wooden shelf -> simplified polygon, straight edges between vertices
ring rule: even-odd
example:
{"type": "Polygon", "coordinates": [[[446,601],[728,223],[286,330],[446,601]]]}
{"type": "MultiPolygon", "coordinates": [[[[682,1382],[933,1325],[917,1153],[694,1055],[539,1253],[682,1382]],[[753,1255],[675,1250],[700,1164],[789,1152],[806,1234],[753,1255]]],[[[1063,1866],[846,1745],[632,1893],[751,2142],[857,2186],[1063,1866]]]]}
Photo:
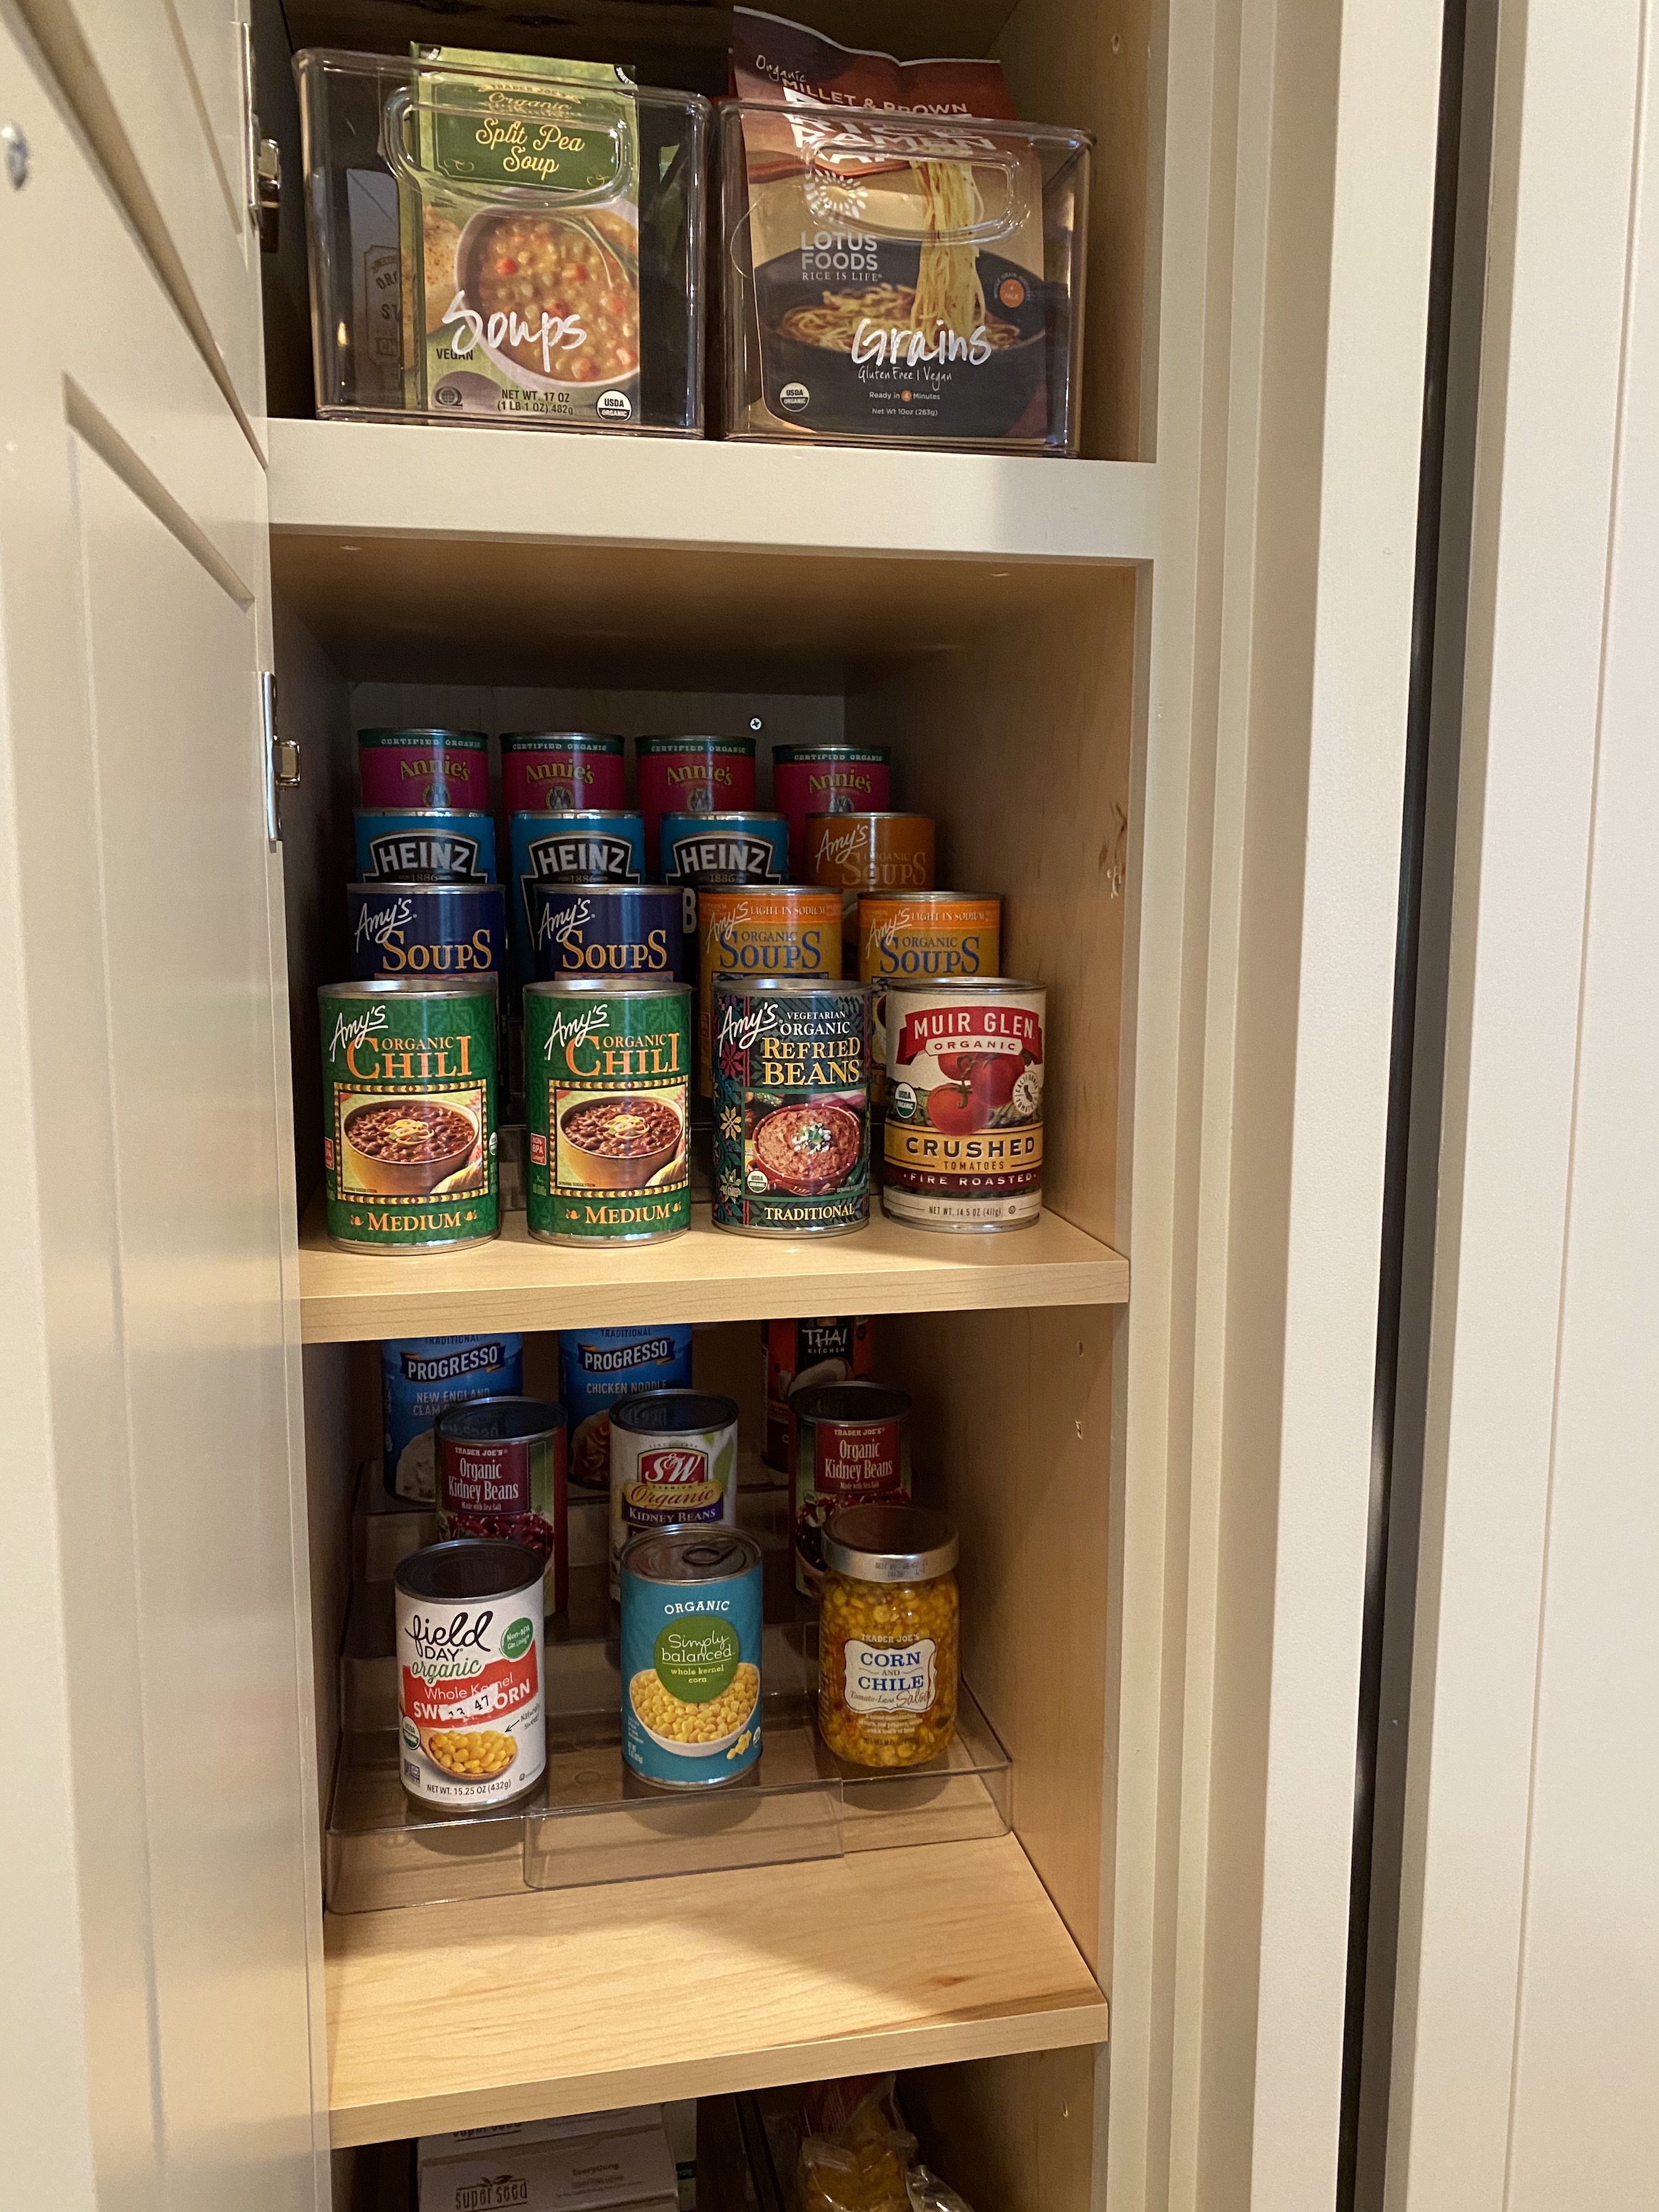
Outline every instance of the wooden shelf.
{"type": "Polygon", "coordinates": [[[962,1237],[908,1229],[878,1217],[866,1231],[836,1238],[772,1243],[713,1230],[706,1206],[696,1207],[690,1233],[656,1246],[578,1250],[531,1241],[523,1214],[511,1213],[500,1239],[454,1255],[382,1256],[341,1252],[326,1243],[320,1196],[307,1213],[299,1241],[302,1339],[307,1342],[343,1342],[494,1329],[548,1330],[567,1326],[781,1318],[827,1312],[913,1312],[1121,1304],[1128,1297],[1128,1266],[1123,1256],[1053,1214],[1022,1231],[962,1237]]]}
{"type": "Polygon", "coordinates": [[[328,1917],[326,1931],[331,2125],[335,2146],[871,2070],[1100,2043],[1107,2037],[1107,2003],[1014,1838],[865,1853],[849,1858],[551,1893],[544,1896],[328,1917]]]}
{"type": "Polygon", "coordinates": [[[1103,568],[1148,562],[1154,553],[1158,471],[1154,465],[884,449],[834,449],[529,431],[491,427],[273,420],[269,424],[273,581],[349,678],[575,683],[629,647],[634,682],[731,678],[803,690],[823,684],[846,659],[952,650],[981,637],[987,624],[1048,612],[1103,568]]]}

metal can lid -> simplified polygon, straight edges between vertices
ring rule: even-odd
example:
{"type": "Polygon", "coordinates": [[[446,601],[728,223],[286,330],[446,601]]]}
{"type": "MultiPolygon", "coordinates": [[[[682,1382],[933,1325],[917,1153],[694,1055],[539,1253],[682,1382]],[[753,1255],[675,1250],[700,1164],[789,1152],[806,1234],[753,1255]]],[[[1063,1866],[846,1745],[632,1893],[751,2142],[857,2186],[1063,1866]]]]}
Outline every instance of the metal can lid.
{"type": "Polygon", "coordinates": [[[886,822],[924,822],[932,829],[936,818],[912,810],[882,810],[851,809],[812,811],[805,817],[808,825],[819,822],[843,826],[848,823],[886,822]]]}
{"type": "Polygon", "coordinates": [[[830,1517],[823,1530],[823,1557],[830,1570],[860,1581],[890,1583],[926,1581],[951,1571],[957,1563],[959,1547],[956,1528],[946,1516],[933,1510],[906,1504],[874,1503],[842,1508],[830,1517]]]}
{"type": "Polygon", "coordinates": [[[460,1538],[430,1546],[407,1556],[394,1571],[394,1585],[401,1595],[431,1601],[460,1602],[509,1595],[533,1589],[539,1594],[546,1564],[539,1553],[523,1545],[499,1539],[460,1538]]]}
{"type": "Polygon", "coordinates": [[[859,892],[858,900],[860,909],[867,903],[996,903],[1000,896],[971,890],[927,889],[909,890],[883,889],[876,890],[865,890],[859,892]]]}
{"type": "Polygon", "coordinates": [[[641,823],[643,818],[639,810],[633,808],[532,808],[514,810],[509,818],[514,821],[523,820],[531,823],[578,824],[600,823],[641,823]]]}
{"type": "Polygon", "coordinates": [[[656,996],[676,995],[689,1000],[691,988],[665,973],[660,976],[631,975],[606,978],[574,974],[525,985],[525,996],[656,996]]]}
{"type": "Polygon", "coordinates": [[[441,1413],[434,1425],[440,1439],[464,1443],[525,1441],[563,1430],[566,1420],[561,1405],[526,1396],[502,1395],[482,1397],[456,1404],[441,1413]]]}
{"type": "Polygon", "coordinates": [[[908,1392],[866,1380],[853,1379],[842,1382],[810,1385],[790,1391],[789,1408],[798,1418],[810,1421],[824,1420],[846,1425],[888,1421],[909,1414],[913,1401],[908,1392]]]}
{"type": "Polygon", "coordinates": [[[620,1564],[622,1576],[651,1583],[698,1585],[735,1579],[760,1571],[763,1564],[760,1547],[752,1538],[723,1524],[672,1525],[638,1533],[624,1547],[620,1564]]]}
{"type": "Polygon", "coordinates": [[[927,996],[959,994],[968,995],[1045,994],[1046,987],[1038,981],[1003,976],[945,976],[929,979],[914,978],[893,978],[885,986],[889,997],[909,994],[927,996]]]}
{"type": "Polygon", "coordinates": [[[401,977],[361,981],[353,980],[323,985],[319,989],[319,1000],[410,997],[418,999],[442,999],[498,994],[501,981],[495,971],[484,971],[438,981],[422,977],[401,977]]]}
{"type": "Polygon", "coordinates": [[[353,810],[356,819],[369,821],[381,819],[416,822],[453,823],[493,823],[494,817],[485,810],[474,808],[434,807],[360,807],[353,810]]]}
{"type": "Polygon", "coordinates": [[[623,749],[624,741],[621,734],[609,733],[543,730],[502,732],[501,741],[504,749],[554,744],[620,753],[623,749]]]}
{"type": "Polygon", "coordinates": [[[735,1425],[739,1415],[736,1401],[723,1395],[686,1390],[664,1389],[642,1393],[614,1401],[610,1414],[611,1425],[636,1434],[657,1435],[725,1428],[735,1425]]]}
{"type": "Polygon", "coordinates": [[[733,971],[720,971],[713,978],[714,991],[744,996],[759,995],[773,997],[812,996],[833,994],[852,998],[867,998],[872,987],[856,980],[823,975],[781,976],[747,976],[733,971]]]}
{"type": "Polygon", "coordinates": [[[472,879],[443,882],[434,882],[415,878],[385,878],[349,883],[347,891],[375,897],[392,892],[459,896],[504,898],[504,885],[472,879]]]}
{"type": "Polygon", "coordinates": [[[693,823],[699,827],[738,823],[784,823],[788,817],[781,812],[757,808],[716,810],[702,812],[671,808],[664,815],[664,821],[683,821],[693,823]]]}
{"type": "MultiPolygon", "coordinates": [[[[605,881],[585,882],[566,882],[552,879],[537,879],[528,886],[532,894],[544,896],[551,903],[577,896],[585,899],[659,897],[681,902],[683,895],[680,884],[621,884],[605,881]]],[[[550,815],[535,818],[552,820],[558,817],[550,815]]]]}

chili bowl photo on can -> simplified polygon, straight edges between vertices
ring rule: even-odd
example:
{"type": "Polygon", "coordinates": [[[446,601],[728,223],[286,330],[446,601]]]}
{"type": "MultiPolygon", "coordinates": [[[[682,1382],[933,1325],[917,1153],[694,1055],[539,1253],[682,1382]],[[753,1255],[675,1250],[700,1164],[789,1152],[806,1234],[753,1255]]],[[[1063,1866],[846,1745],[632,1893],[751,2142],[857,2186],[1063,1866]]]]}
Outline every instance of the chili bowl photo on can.
{"type": "Polygon", "coordinates": [[[962,1231],[1026,1226],[1040,1218],[1042,1182],[1045,987],[1016,978],[947,978],[890,985],[886,1000],[887,1098],[882,1133],[884,1209],[890,1217],[917,1225],[962,1231]]]}
{"type": "Polygon", "coordinates": [[[718,977],[714,994],[714,1115],[713,1221],[717,1227],[756,1235],[843,1234],[866,1225],[870,1180],[867,1068],[867,990],[859,982],[796,978],[743,979],[718,977]]]}
{"type": "Polygon", "coordinates": [[[545,1711],[543,1674],[544,1563],[538,1553],[516,1543],[465,1539],[433,1545],[405,1557],[393,1574],[400,1781],[409,1796],[425,1805],[470,1811],[501,1807],[529,1794],[539,1782],[545,1767],[545,1711]]]}
{"type": "Polygon", "coordinates": [[[440,808],[487,812],[489,803],[489,746],[484,732],[434,728],[364,728],[356,734],[362,803],[367,809],[440,808]]]}
{"type": "Polygon", "coordinates": [[[828,1521],[843,1507],[875,1502],[908,1502],[911,1494],[910,1394],[866,1381],[848,1381],[797,1389],[790,1401],[795,1437],[791,1499],[795,1589],[804,1595],[817,1595],[825,1570],[822,1534],[828,1521]]]}
{"type": "Polygon", "coordinates": [[[762,1323],[764,1364],[765,1425],[762,1462],[774,1470],[788,1475],[793,1464],[794,1431],[790,1401],[795,1389],[867,1376],[874,1360],[873,1328],[868,1317],[844,1316],[811,1319],[769,1320],[762,1323]]]}
{"type": "Polygon", "coordinates": [[[680,1234],[690,1224],[690,1176],[688,1137],[691,1044],[689,988],[665,978],[570,975],[529,984],[525,994],[527,1225],[532,1237],[561,1243],[645,1242],[680,1234]]]}
{"type": "Polygon", "coordinates": [[[513,813],[508,819],[508,855],[513,900],[512,927],[519,971],[525,981],[534,972],[530,950],[533,929],[532,887],[538,884],[568,885],[632,885],[644,883],[644,833],[641,816],[632,811],[586,809],[579,811],[513,813]]]}
{"type": "Polygon", "coordinates": [[[605,977],[646,975],[678,980],[682,957],[682,903],[678,890],[665,886],[569,885],[535,882],[531,887],[531,957],[534,981],[550,981],[566,974],[605,977]]]}
{"type": "Polygon", "coordinates": [[[325,985],[319,993],[324,1089],[324,1151],[327,1231],[331,1242],[352,1250],[416,1252],[486,1241],[499,1231],[496,1102],[497,979],[492,975],[447,981],[385,980],[325,985]]]}
{"type": "Polygon", "coordinates": [[[713,1097],[713,992],[720,977],[812,976],[839,978],[842,973],[840,894],[825,888],[798,885],[711,887],[697,895],[699,1083],[703,1097],[713,1097]]]}
{"type": "Polygon", "coordinates": [[[807,871],[806,824],[810,815],[882,811],[889,808],[890,792],[890,749],[884,746],[827,742],[775,745],[772,753],[774,803],[785,814],[788,825],[791,873],[807,871]]]}
{"type": "Polygon", "coordinates": [[[635,743],[635,799],[645,818],[647,866],[655,874],[660,874],[659,826],[667,813],[699,814],[752,808],[756,799],[756,742],[751,737],[681,736],[641,736],[635,743]]]}
{"type": "Polygon", "coordinates": [[[569,1482],[586,1492],[606,1492],[610,1483],[610,1412],[618,1400],[659,1389],[688,1390],[692,1383],[692,1329],[690,1324],[565,1328],[560,1332],[560,1389],[568,1434],[568,1464],[569,1482]]]}
{"type": "Polygon", "coordinates": [[[492,883],[497,879],[495,821],[489,812],[452,809],[374,809],[362,806],[354,812],[355,858],[357,878],[363,882],[492,883]]]}
{"type": "Polygon", "coordinates": [[[616,1401],[610,1415],[611,1595],[617,1595],[620,1559],[628,1540],[642,1529],[736,1522],[738,1406],[724,1394],[662,1389],[616,1401]]]}
{"type": "Polygon", "coordinates": [[[451,1407],[481,1397],[519,1395],[522,1385],[522,1337],[514,1332],[491,1334],[386,1340],[381,1346],[385,1486],[388,1494],[411,1504],[435,1504],[437,1498],[435,1420],[451,1407]]]}
{"type": "Polygon", "coordinates": [[[356,979],[501,973],[506,959],[506,904],[502,886],[480,883],[451,884],[373,882],[348,885],[347,919],[353,973],[356,979]]]}
{"type": "Polygon", "coordinates": [[[543,1559],[546,1612],[562,1612],[569,1596],[565,1416],[561,1406],[517,1395],[477,1397],[446,1409],[434,1424],[437,1469],[437,1512],[440,1538],[480,1538],[513,1542],[537,1553],[543,1559]]]}
{"type": "Polygon", "coordinates": [[[506,813],[621,809],[626,799],[624,741],[619,734],[591,732],[512,732],[501,738],[502,807],[506,813]]]}
{"type": "Polygon", "coordinates": [[[872,988],[871,1022],[872,1103],[878,1111],[885,1104],[886,992],[890,982],[926,981],[940,976],[995,975],[1000,969],[1000,898],[973,893],[932,890],[909,892],[866,892],[858,901],[858,974],[872,988]]]}
{"type": "Polygon", "coordinates": [[[756,1765],[762,1751],[763,1560],[758,1544],[733,1528],[647,1530],[631,1538],[621,1558],[619,1593],[623,1759],[634,1774],[655,1787],[668,1789],[706,1787],[731,1782],[756,1765]]]}

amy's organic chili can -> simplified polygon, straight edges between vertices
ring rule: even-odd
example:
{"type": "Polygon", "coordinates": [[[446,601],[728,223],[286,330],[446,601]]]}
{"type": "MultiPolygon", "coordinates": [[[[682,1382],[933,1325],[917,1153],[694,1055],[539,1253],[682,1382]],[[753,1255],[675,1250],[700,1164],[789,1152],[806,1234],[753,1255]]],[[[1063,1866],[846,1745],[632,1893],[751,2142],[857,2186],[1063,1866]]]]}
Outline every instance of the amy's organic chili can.
{"type": "Polygon", "coordinates": [[[890,803],[890,751],[888,747],[836,743],[777,745],[772,754],[774,801],[788,820],[791,872],[805,872],[807,864],[806,825],[811,815],[884,811],[890,803]]]}
{"type": "Polygon", "coordinates": [[[1001,978],[942,978],[928,982],[894,982],[888,989],[886,1015],[888,1095],[883,1133],[884,1209],[892,1218],[946,1231],[1012,1228],[1036,1222],[1042,1208],[1045,989],[1036,982],[1001,978]]]}
{"type": "Polygon", "coordinates": [[[653,1241],[680,1233],[690,1226],[690,1188],[687,1133],[691,1049],[689,988],[666,979],[568,977],[532,983],[524,994],[529,1234],[547,1242],[580,1243],[653,1241]]]}
{"type": "Polygon", "coordinates": [[[823,979],[719,977],[714,987],[714,1116],[713,1220],[718,1227],[757,1235],[836,1234],[859,1229],[867,1223],[870,1185],[866,990],[861,984],[823,979]]]}
{"type": "Polygon", "coordinates": [[[913,891],[933,888],[935,879],[935,825],[931,818],[921,815],[872,811],[811,817],[806,825],[808,873],[813,882],[838,887],[842,899],[844,969],[850,973],[857,963],[860,895],[870,891],[913,891]]]}
{"type": "Polygon", "coordinates": [[[469,1811],[506,1804],[528,1793],[540,1779],[545,1765],[545,1712],[543,1680],[544,1564],[539,1553],[514,1542],[459,1540],[428,1547],[403,1559],[394,1575],[399,1715],[399,1778],[406,1793],[421,1802],[469,1811]]]}
{"type": "Polygon", "coordinates": [[[858,975],[872,987],[872,1105],[879,1114],[885,1102],[886,995],[890,983],[999,973],[1000,899],[973,893],[928,890],[913,892],[867,892],[858,901],[858,975]]]}
{"type": "Polygon", "coordinates": [[[791,1475],[795,1588],[805,1596],[818,1594],[824,1570],[823,1532],[827,1522],[843,1507],[871,1503],[908,1503],[911,1492],[910,1430],[911,1402],[909,1394],[863,1381],[799,1389],[792,1401],[796,1439],[791,1475]]]}
{"type": "Polygon", "coordinates": [[[621,1562],[619,1593],[623,1758],[632,1772],[661,1788],[706,1787],[730,1782],[756,1764],[762,1749],[763,1559],[758,1544],[733,1528],[642,1532],[629,1541],[621,1562]]]}
{"type": "Polygon", "coordinates": [[[795,1389],[843,1382],[868,1375],[874,1358],[871,1322],[866,1317],[770,1320],[762,1324],[765,1371],[765,1431],[762,1456],[764,1465],[787,1474],[793,1466],[794,1429],[790,1401],[795,1389]]]}
{"type": "Polygon", "coordinates": [[[357,735],[362,803],[368,809],[453,809],[487,811],[489,801],[488,740],[483,732],[434,729],[363,728],[357,735]]]}
{"type": "Polygon", "coordinates": [[[641,816],[630,811],[588,809],[556,812],[514,812],[508,821],[509,870],[513,893],[512,930],[518,973],[526,981],[536,972],[530,951],[533,929],[532,890],[536,884],[635,885],[644,882],[644,833],[641,816]]]}
{"type": "Polygon", "coordinates": [[[420,1251],[471,1243],[494,1237],[499,1227],[496,1141],[497,981],[491,975],[445,981],[381,980],[326,985],[319,992],[323,1072],[326,1219],[330,1240],[345,1249],[368,1251],[420,1251]]]}
{"type": "Polygon", "coordinates": [[[752,808],[756,796],[756,744],[752,737],[647,736],[635,741],[636,801],[645,818],[647,869],[655,876],[660,872],[659,826],[665,813],[708,813],[752,808]]]}
{"type": "Polygon", "coordinates": [[[536,981],[548,981],[569,973],[597,975],[654,975],[678,981],[682,957],[682,905],[678,890],[659,885],[626,886],[536,883],[531,886],[531,956],[536,981]]]}
{"type": "Polygon", "coordinates": [[[619,734],[550,732],[514,732],[501,736],[502,805],[506,813],[622,808],[625,804],[624,742],[619,734]]]}
{"type": "Polygon", "coordinates": [[[738,1405],[731,1397],[692,1390],[657,1390],[617,1401],[610,1412],[610,1440],[611,1595],[617,1595],[620,1560],[629,1539],[641,1529],[735,1523],[737,1510],[738,1405]]]}
{"type": "Polygon", "coordinates": [[[700,1090],[706,1097],[713,1095],[713,991],[718,979],[791,976],[837,978],[842,973],[839,894],[822,888],[784,885],[713,888],[698,895],[698,1010],[700,1090]]]}
{"type": "Polygon", "coordinates": [[[565,1418],[562,1407],[520,1395],[483,1396],[446,1410],[435,1423],[438,1527],[441,1537],[499,1540],[523,1546],[543,1560],[545,1610],[557,1613],[568,1602],[568,1561],[565,1418]]]}
{"type": "Polygon", "coordinates": [[[507,947],[505,895],[501,886],[487,884],[368,883],[347,886],[347,917],[352,969],[358,980],[501,973],[505,965],[507,947]]]}
{"type": "Polygon", "coordinates": [[[488,812],[436,807],[428,809],[356,809],[354,813],[355,853],[357,877],[362,881],[458,883],[496,881],[495,820],[488,812]]]}

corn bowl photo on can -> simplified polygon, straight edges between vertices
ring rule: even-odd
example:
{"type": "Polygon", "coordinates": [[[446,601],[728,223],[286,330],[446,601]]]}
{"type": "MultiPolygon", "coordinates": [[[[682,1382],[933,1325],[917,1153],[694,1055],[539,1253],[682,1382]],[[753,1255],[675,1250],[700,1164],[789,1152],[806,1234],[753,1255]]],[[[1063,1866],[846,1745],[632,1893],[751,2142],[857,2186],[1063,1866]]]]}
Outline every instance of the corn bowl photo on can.
{"type": "Polygon", "coordinates": [[[614,1402],[610,1417],[611,1534],[611,1595],[617,1595],[620,1559],[629,1539],[642,1529],[735,1523],[737,1509],[738,1405],[723,1394],[659,1389],[614,1402]]]}
{"type": "Polygon", "coordinates": [[[867,1224],[870,1183],[866,988],[858,982],[794,978],[746,980],[722,975],[715,988],[714,1224],[741,1233],[775,1236],[847,1233],[867,1224]]]}
{"type": "Polygon", "coordinates": [[[530,984],[524,994],[528,1228],[532,1237],[561,1243],[646,1242],[680,1234],[690,1226],[690,1191],[688,1129],[691,1046],[689,988],[666,980],[571,976],[530,984]]]}
{"type": "Polygon", "coordinates": [[[427,1547],[402,1560],[394,1575],[400,1781],[407,1795],[424,1804],[469,1811],[504,1805],[534,1790],[545,1767],[545,1717],[543,1675],[543,1561],[538,1553],[515,1543],[459,1540],[427,1547]]]}
{"type": "Polygon", "coordinates": [[[763,1565],[759,1546],[733,1528],[674,1528],[643,1533],[631,1539],[621,1559],[620,1594],[623,1758],[632,1772],[659,1788],[696,1788],[727,1784],[756,1765],[762,1750],[763,1565]]]}
{"type": "Polygon", "coordinates": [[[895,982],[886,994],[887,1100],[882,1137],[884,1211],[894,1219],[949,1231],[1027,1226],[1040,1218],[1042,1185],[1045,989],[1037,982],[1001,978],[942,978],[930,982],[895,982]]]}

